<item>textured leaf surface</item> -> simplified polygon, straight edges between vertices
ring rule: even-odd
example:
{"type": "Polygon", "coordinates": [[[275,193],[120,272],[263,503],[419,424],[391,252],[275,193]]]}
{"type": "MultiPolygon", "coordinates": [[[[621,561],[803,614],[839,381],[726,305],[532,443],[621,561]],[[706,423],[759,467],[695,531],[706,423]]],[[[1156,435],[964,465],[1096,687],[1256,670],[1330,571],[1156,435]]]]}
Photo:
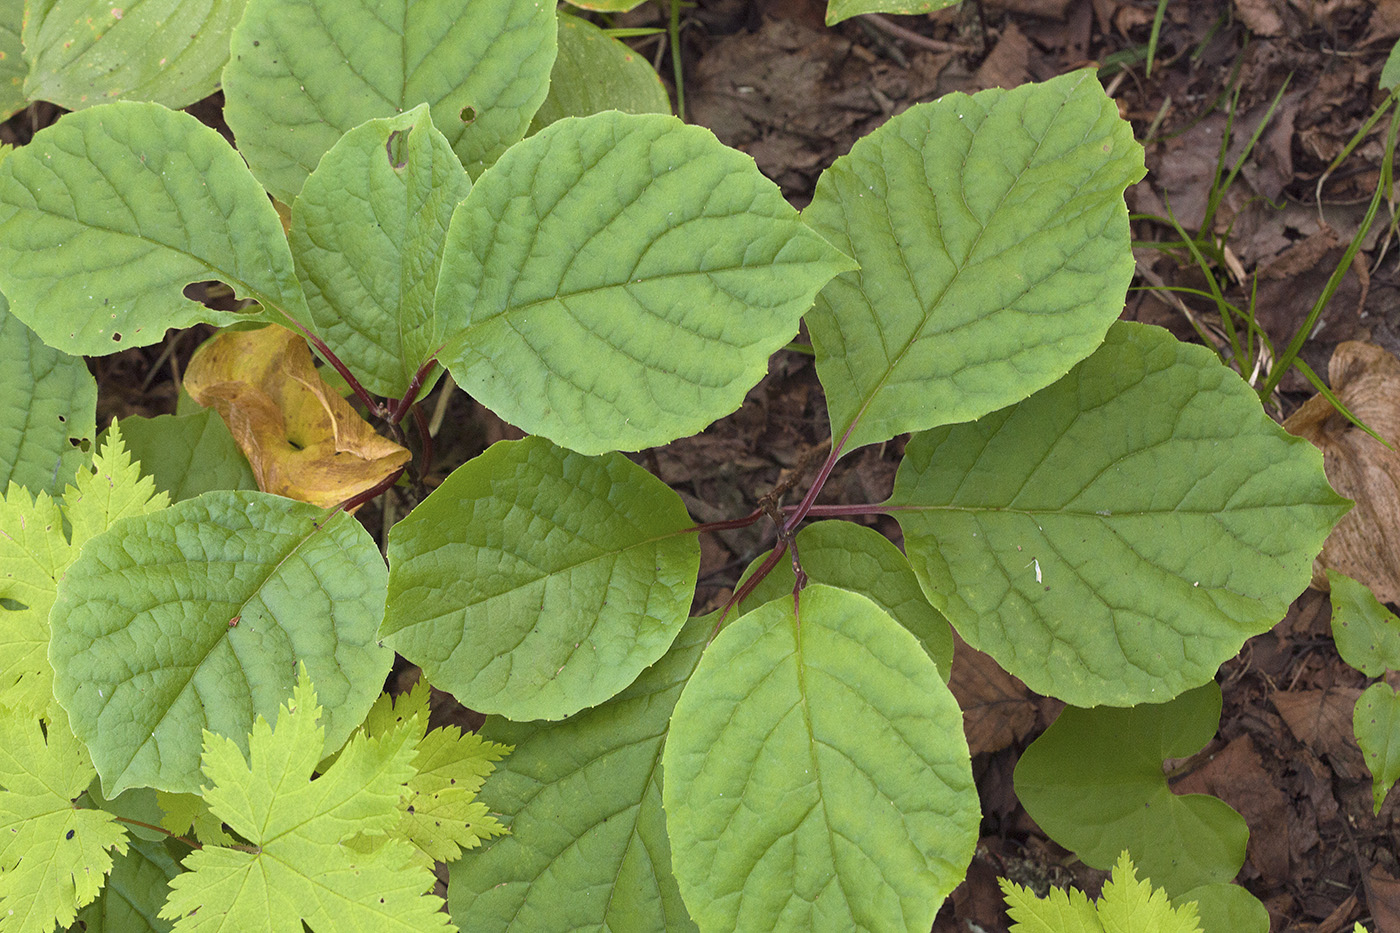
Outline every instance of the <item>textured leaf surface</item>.
{"type": "Polygon", "coordinates": [[[977,837],[980,812],[958,706],[914,637],[864,596],[824,586],[810,586],[802,593],[800,627],[790,601],[777,600],[729,624],[708,649],[677,703],[665,749],[663,794],[675,874],[689,911],[702,930],[848,931],[853,929],[927,931],[943,898],[962,880],[977,837]]]}
{"type": "Polygon", "coordinates": [[[1367,586],[1334,570],[1327,570],[1326,575],[1331,588],[1332,619],[1331,626],[1337,650],[1345,662],[1371,677],[1378,677],[1388,669],[1400,671],[1400,620],[1381,603],[1367,586]]]}
{"type": "Polygon", "coordinates": [[[157,102],[173,109],[183,108],[212,94],[218,88],[219,74],[227,61],[231,31],[243,12],[244,0],[130,0],[118,6],[109,0],[53,0],[31,4],[31,19],[25,30],[25,58],[31,69],[23,91],[32,100],[47,100],[74,111],[116,98],[157,102]]]}
{"type": "Polygon", "coordinates": [[[487,781],[479,798],[505,821],[511,832],[454,864],[448,899],[455,916],[472,918],[473,929],[482,933],[533,933],[546,928],[615,933],[683,933],[694,929],[671,872],[671,855],[662,803],[662,750],[675,703],[698,662],[715,622],[714,614],[689,620],[666,655],[617,697],[558,723],[516,723],[490,716],[481,730],[487,738],[514,746],[514,751],[487,781]]]}
{"type": "Polygon", "coordinates": [[[290,693],[299,660],[319,679],[328,702],[328,751],[340,746],[368,711],[390,666],[392,653],[375,642],[375,631],[382,616],[386,574],[377,546],[352,517],[260,492],[213,492],[118,526],[86,546],[63,580],[51,617],[55,691],[78,735],[88,745],[108,796],[137,785],[188,793],[198,791],[201,732],[206,729],[242,742],[257,715],[276,716],[277,704],[290,693]]]}
{"type": "MultiPolygon", "coordinates": [[[[895,545],[875,530],[846,521],[820,521],[802,529],[796,539],[802,566],[810,581],[846,589],[868,598],[916,636],[938,668],[943,681],[947,682],[953,657],[953,638],[947,621],[929,605],[907,560],[895,545]]],[[[739,607],[744,612],[786,595],[790,601],[795,578],[790,560],[782,560],[739,607]]],[[[746,577],[765,559],[762,555],[752,563],[746,577]]]]}
{"type": "Polygon", "coordinates": [[[668,116],[607,113],[552,124],[513,148],[478,181],[451,221],[436,305],[439,339],[448,344],[440,357],[459,385],[510,423],[583,453],[639,449],[693,434],[735,409],[766,370],[768,357],[791,338],[819,288],[851,263],[803,226],[776,186],[761,176],[751,158],[720,144],[711,133],[668,116]]]}
{"type": "Polygon", "coordinates": [[[359,854],[344,844],[359,834],[383,834],[398,821],[398,801],[413,771],[414,744],[410,728],[400,728],[375,741],[358,734],[322,776],[312,780],[326,738],[318,720],[322,711],[303,667],[291,700],[279,710],[275,729],[260,715],[246,740],[249,757],[234,740],[205,732],[202,769],[210,784],[203,792],[215,814],[256,847],[257,852],[205,846],[184,860],[189,871],[172,880],[170,899],[160,916],[176,920],[176,933],[227,930],[265,930],[271,933],[301,933],[303,921],[316,933],[348,930],[402,931],[455,930],[431,890],[435,880],[431,870],[415,863],[408,843],[391,839],[369,854],[359,854]]]}
{"type": "Polygon", "coordinates": [[[4,400],[0,407],[0,483],[13,482],[34,492],[58,492],[87,456],[75,442],[90,441],[95,433],[97,386],[83,359],[48,348],[25,324],[8,312],[4,297],[0,297],[0,397],[4,400]]]}
{"type": "Polygon", "coordinates": [[[611,37],[592,23],[561,12],[559,16],[558,54],[551,73],[549,93],[532,120],[532,132],[568,116],[585,116],[612,109],[628,113],[671,113],[670,99],[655,70],[648,61],[627,45],[611,37]]]}
{"type": "Polygon", "coordinates": [[[387,0],[249,0],[245,17],[234,33],[231,62],[224,74],[225,116],[255,174],[278,199],[289,204],[325,152],[346,132],[369,119],[390,116],[429,103],[434,121],[474,177],[522,135],[545,96],[558,41],[554,5],[530,0],[387,0]]]}
{"type": "Polygon", "coordinates": [[[1025,397],[1057,380],[1095,348],[1119,313],[1134,267],[1123,190],[1144,175],[1143,150],[1089,70],[1006,91],[993,88],[970,97],[958,93],[908,109],[862,139],[822,175],[804,220],[861,265],[827,285],[807,318],[835,439],[850,431],[845,451],[911,431],[971,420],[1025,397]]]}
{"type": "Polygon", "coordinates": [[[429,680],[470,708],[519,720],[559,719],[616,695],[665,652],[687,617],[699,564],[699,547],[688,514],[676,493],[618,453],[592,459],[554,446],[541,437],[497,444],[456,471],[389,534],[390,594],[381,634],[396,651],[421,666],[429,680]]]}
{"type": "Polygon", "coordinates": [[[828,0],[826,16],[826,25],[832,26],[851,17],[868,13],[890,13],[898,15],[914,15],[941,10],[960,2],[960,0],[828,0]]]}
{"type": "Polygon", "coordinates": [[[1269,630],[1310,580],[1311,561],[1347,504],[1327,486],[1318,451],[1268,420],[1248,386],[1201,347],[1183,345],[1158,328],[1117,323],[1102,348],[1054,386],[970,425],[931,430],[910,441],[890,502],[905,534],[905,549],[930,601],[972,646],[989,654],[1033,689],[1081,705],[1159,702],[1206,680],[1253,635],[1269,630]]]}
{"type": "Polygon", "coordinates": [[[1039,897],[1030,889],[1000,878],[1000,883],[1008,904],[1012,933],[1138,933],[1201,933],[1195,908],[1189,905],[1174,909],[1164,891],[1153,888],[1149,879],[1138,880],[1131,860],[1125,851],[1115,865],[1110,880],[1105,883],[1099,900],[1091,904],[1081,890],[1051,888],[1046,897],[1039,897]]]}
{"type": "Polygon", "coordinates": [[[73,804],[95,774],[85,749],[61,723],[50,723],[46,736],[37,717],[0,706],[0,835],[0,915],[6,918],[6,931],[50,933],[55,923],[64,928],[73,922],[76,909],[93,901],[113,863],[109,850],[126,851],[125,831],[105,812],[75,808],[73,804]]]}
{"type": "Polygon", "coordinates": [[[1212,933],[1270,933],[1271,923],[1269,911],[1258,898],[1240,885],[1232,883],[1215,883],[1194,888],[1173,898],[1173,903],[1181,906],[1195,902],[1201,928],[1212,933]]]}
{"type": "Polygon", "coordinates": [[[370,391],[388,397],[401,398],[420,365],[433,355],[431,318],[443,243],[454,208],[468,193],[471,183],[446,138],[433,126],[425,104],[401,115],[370,121],[350,131],[324,156],[293,204],[290,240],[315,331],[370,391]]]}
{"type": "Polygon", "coordinates": [[[78,919],[86,925],[86,933],[166,933],[172,928],[170,923],[157,917],[166,900],[169,880],[183,871],[164,844],[134,838],[129,841],[126,854],[114,860],[114,866],[100,897],[78,913],[78,919]]]}
{"type": "Polygon", "coordinates": [[[160,415],[154,418],[129,417],[122,421],[123,434],[144,475],[150,475],[158,489],[165,491],[173,501],[182,501],[212,490],[252,490],[258,487],[252,470],[221,418],[213,410],[207,409],[191,415],[160,415]]]}
{"type": "Polygon", "coordinates": [[[1220,799],[1205,795],[1173,795],[1161,767],[1164,759],[1189,757],[1214,736],[1221,712],[1221,692],[1213,681],[1160,705],[1145,704],[1129,709],[1067,707],[1047,731],[1022,754],[1015,771],[1015,793],[1037,824],[1052,838],[1095,868],[1108,868],[1125,848],[1143,873],[1173,896],[1204,884],[1230,881],[1243,865],[1248,830],[1242,817],[1220,799]]]}
{"type": "Polygon", "coordinates": [[[22,55],[21,28],[25,0],[0,0],[0,120],[5,120],[29,104],[22,90],[27,68],[22,55]]]}
{"type": "Polygon", "coordinates": [[[1389,790],[1400,777],[1400,696],[1385,683],[1376,683],[1367,688],[1358,699],[1353,713],[1353,726],[1356,737],[1372,775],[1374,811],[1377,816],[1389,790]]]}
{"type": "Polygon", "coordinates": [[[304,318],[304,301],[277,214],[237,153],[214,131],[188,114],[148,103],[118,102],[67,115],[0,163],[0,284],[14,312],[49,345],[73,354],[101,355],[161,341],[167,329],[203,321],[222,324],[248,319],[251,315],[211,310],[183,296],[184,285],[209,280],[222,280],[241,296],[304,318]]]}

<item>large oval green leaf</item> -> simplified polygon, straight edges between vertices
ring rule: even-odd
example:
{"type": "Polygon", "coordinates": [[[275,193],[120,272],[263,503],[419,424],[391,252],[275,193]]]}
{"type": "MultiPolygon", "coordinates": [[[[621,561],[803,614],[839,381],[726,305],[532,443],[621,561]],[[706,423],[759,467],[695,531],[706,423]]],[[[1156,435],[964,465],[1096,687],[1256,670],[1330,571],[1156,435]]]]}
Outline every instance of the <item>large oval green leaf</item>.
{"type": "Polygon", "coordinates": [[[962,880],[977,838],[980,812],[958,706],[915,638],[864,596],[825,586],[811,586],[802,592],[800,625],[790,600],[776,600],[731,623],[709,647],[677,703],[663,757],[665,778],[663,793],[674,871],[690,914],[703,930],[825,931],[894,930],[926,933],[943,898],[962,880]]]}
{"type": "Polygon", "coordinates": [[[541,930],[608,931],[618,933],[680,933],[694,929],[673,878],[662,800],[661,756],[674,704],[702,654],[715,621],[714,614],[689,620],[666,655],[615,698],[560,722],[515,723],[489,716],[480,734],[515,748],[488,779],[478,796],[511,830],[453,864],[449,894],[452,913],[461,921],[468,919],[473,933],[534,933],[541,930]]]}
{"type": "Polygon", "coordinates": [[[1160,328],[1123,323],[1112,328],[1103,346],[1062,380],[1021,403],[968,424],[918,434],[908,445],[889,503],[905,532],[905,549],[927,595],[966,640],[1036,690],[1082,706],[1161,702],[1205,681],[1250,637],[1274,626],[1310,579],[1311,561],[1348,505],[1327,486],[1319,451],[1267,418],[1250,388],[1203,347],[1181,344],[1160,328]]]}
{"type": "Polygon", "coordinates": [[[1051,384],[1092,351],[1121,310],[1134,267],[1123,191],[1145,173],[1143,151],[1090,70],[1007,91],[995,89],[914,106],[865,137],[823,174],[803,219],[861,266],[827,285],[807,318],[835,439],[847,434],[845,451],[904,433],[978,418],[1051,384]]]}
{"type": "Polygon", "coordinates": [[[212,310],[182,296],[186,284],[214,279],[227,283],[238,294],[305,319],[305,304],[278,215],[238,154],[213,130],[189,115],[149,103],[118,102],[67,115],[0,163],[0,285],[14,313],[51,346],[76,355],[101,355],[161,341],[167,329],[202,322],[228,324],[251,316],[212,310]]]}
{"type": "Polygon", "coordinates": [[[233,34],[231,61],[224,73],[225,116],[254,172],[274,196],[289,204],[325,152],[347,131],[369,119],[390,116],[428,102],[435,122],[473,177],[524,135],[531,118],[545,97],[558,40],[554,4],[524,0],[249,0],[244,18],[233,34]]]}
{"type": "Polygon", "coordinates": [[[802,225],[775,185],[762,177],[752,159],[719,143],[710,132],[667,116],[609,112],[558,121],[514,147],[480,179],[452,218],[437,296],[438,340],[446,345],[440,357],[460,386],[509,422],[583,453],[639,449],[693,434],[735,409],[766,371],[768,357],[792,337],[819,288],[851,262],[802,225]]]}
{"type": "Polygon", "coordinates": [[[699,564],[699,545],[690,519],[677,493],[618,453],[592,459],[557,447],[541,437],[499,443],[457,470],[389,534],[389,599],[381,633],[395,650],[421,667],[429,681],[471,708],[517,720],[560,719],[616,695],[665,652],[688,615],[699,564]]]}
{"type": "Polygon", "coordinates": [[[294,201],[289,236],[298,274],[306,294],[313,328],[370,392],[397,398],[403,395],[419,367],[433,355],[431,319],[444,238],[455,206],[466,196],[472,184],[445,137],[433,125],[426,105],[401,115],[369,121],[345,134],[323,158],[294,201]]]}
{"type": "Polygon", "coordinates": [[[944,9],[957,3],[962,0],[828,0],[825,22],[830,27],[852,17],[869,13],[890,13],[900,15],[915,15],[944,9]]]}
{"type": "Polygon", "coordinates": [[[177,792],[198,792],[201,783],[200,758],[205,728],[245,744],[256,715],[272,718],[295,684],[298,663],[304,663],[326,701],[326,752],[339,748],[369,710],[386,677],[393,654],[374,640],[383,609],[387,573],[378,549],[363,527],[349,515],[257,492],[211,492],[155,513],[128,519],[88,542],[61,582],[51,617],[55,694],[68,713],[75,734],[88,745],[108,798],[129,787],[146,786],[177,792]]]}

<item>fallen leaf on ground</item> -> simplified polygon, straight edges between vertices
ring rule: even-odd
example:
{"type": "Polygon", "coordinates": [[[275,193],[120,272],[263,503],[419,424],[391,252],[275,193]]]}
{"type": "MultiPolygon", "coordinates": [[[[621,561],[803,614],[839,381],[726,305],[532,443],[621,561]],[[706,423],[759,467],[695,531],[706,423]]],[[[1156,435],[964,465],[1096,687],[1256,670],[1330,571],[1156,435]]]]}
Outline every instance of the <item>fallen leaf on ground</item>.
{"type": "Polygon", "coordinates": [[[1278,692],[1271,697],[1271,701],[1295,737],[1317,755],[1326,755],[1333,770],[1347,780],[1370,780],[1360,748],[1356,743],[1352,726],[1353,711],[1361,691],[1355,688],[1334,688],[1326,690],[1299,690],[1278,692]]]}
{"type": "Polygon", "coordinates": [[[261,490],[321,506],[331,507],[375,486],[404,466],[411,452],[379,435],[319,376],[305,341],[292,331],[274,325],[256,331],[224,332],[203,345],[192,358],[183,384],[197,403],[216,409],[249,460],[261,490]]]}
{"type": "Polygon", "coordinates": [[[1019,680],[1001,668],[990,656],[970,647],[954,633],[955,651],[949,686],[964,714],[965,731],[972,755],[999,751],[1025,737],[1036,723],[1037,706],[1032,695],[1019,680]]]}
{"type": "Polygon", "coordinates": [[[1234,739],[1220,751],[1213,755],[1206,765],[1171,786],[1175,794],[1205,793],[1220,797],[1244,817],[1251,830],[1248,842],[1248,858],[1264,879],[1275,884],[1285,884],[1290,877],[1289,797],[1271,781],[1250,736],[1244,735],[1234,739]]]}
{"type": "MultiPolygon", "coordinates": [[[[1365,583],[1383,603],[1400,602],[1400,452],[1389,450],[1351,423],[1321,395],[1313,397],[1284,422],[1285,429],[1310,441],[1322,450],[1328,480],[1338,493],[1353,499],[1357,504],[1335,527],[1314,565],[1313,586],[1327,590],[1325,569],[1332,569],[1365,583]]],[[[1328,368],[1331,390],[1355,416],[1393,444],[1400,448],[1400,361],[1379,346],[1355,341],[1338,344],[1328,368]]]]}

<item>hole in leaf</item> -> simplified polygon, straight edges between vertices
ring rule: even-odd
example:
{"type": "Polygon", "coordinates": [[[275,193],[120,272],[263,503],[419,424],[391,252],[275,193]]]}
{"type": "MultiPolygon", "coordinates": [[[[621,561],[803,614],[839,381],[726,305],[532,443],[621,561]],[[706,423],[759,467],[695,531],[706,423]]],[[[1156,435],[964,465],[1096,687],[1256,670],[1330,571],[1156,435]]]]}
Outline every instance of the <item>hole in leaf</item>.
{"type": "Polygon", "coordinates": [[[391,133],[386,142],[386,151],[390,165],[397,171],[402,170],[408,163],[406,148],[406,139],[400,131],[396,130],[391,133]]]}
{"type": "Polygon", "coordinates": [[[469,125],[474,122],[477,116],[477,112],[475,108],[471,106],[465,106],[460,110],[459,117],[465,125],[469,125]]]}
{"type": "Polygon", "coordinates": [[[122,338],[121,332],[114,332],[111,339],[115,342],[120,342],[122,338]]]}
{"type": "Polygon", "coordinates": [[[183,296],[213,310],[228,311],[243,310],[245,303],[237,299],[231,287],[219,281],[213,280],[190,283],[182,289],[183,296]]]}

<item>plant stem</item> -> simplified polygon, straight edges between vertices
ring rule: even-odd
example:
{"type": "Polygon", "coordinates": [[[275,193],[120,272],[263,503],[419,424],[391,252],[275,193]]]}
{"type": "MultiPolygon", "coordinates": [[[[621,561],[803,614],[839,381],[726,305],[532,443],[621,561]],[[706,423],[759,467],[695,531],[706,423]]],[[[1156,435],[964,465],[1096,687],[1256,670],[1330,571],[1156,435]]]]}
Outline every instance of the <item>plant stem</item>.
{"type": "Polygon", "coordinates": [[[336,507],[340,511],[351,513],[356,509],[380,495],[393,485],[405,471],[402,467],[369,489],[346,500],[336,507]]]}
{"type": "Polygon", "coordinates": [[[794,511],[787,518],[781,526],[780,535],[789,535],[811,510],[817,497],[839,459],[842,449],[855,425],[854,420],[839,441],[833,444],[832,449],[806,494],[794,511]]]}
{"type": "Polygon", "coordinates": [[[132,818],[111,814],[114,820],[138,826],[157,832],[162,833],[189,846],[193,849],[202,849],[202,845],[198,842],[176,834],[160,826],[155,825],[132,818]]]}
{"type": "Polygon", "coordinates": [[[673,76],[675,87],[677,116],[681,121],[685,121],[685,106],[683,74],[681,59],[680,34],[680,16],[681,0],[670,0],[669,23],[668,28],[673,68],[673,76]]]}

